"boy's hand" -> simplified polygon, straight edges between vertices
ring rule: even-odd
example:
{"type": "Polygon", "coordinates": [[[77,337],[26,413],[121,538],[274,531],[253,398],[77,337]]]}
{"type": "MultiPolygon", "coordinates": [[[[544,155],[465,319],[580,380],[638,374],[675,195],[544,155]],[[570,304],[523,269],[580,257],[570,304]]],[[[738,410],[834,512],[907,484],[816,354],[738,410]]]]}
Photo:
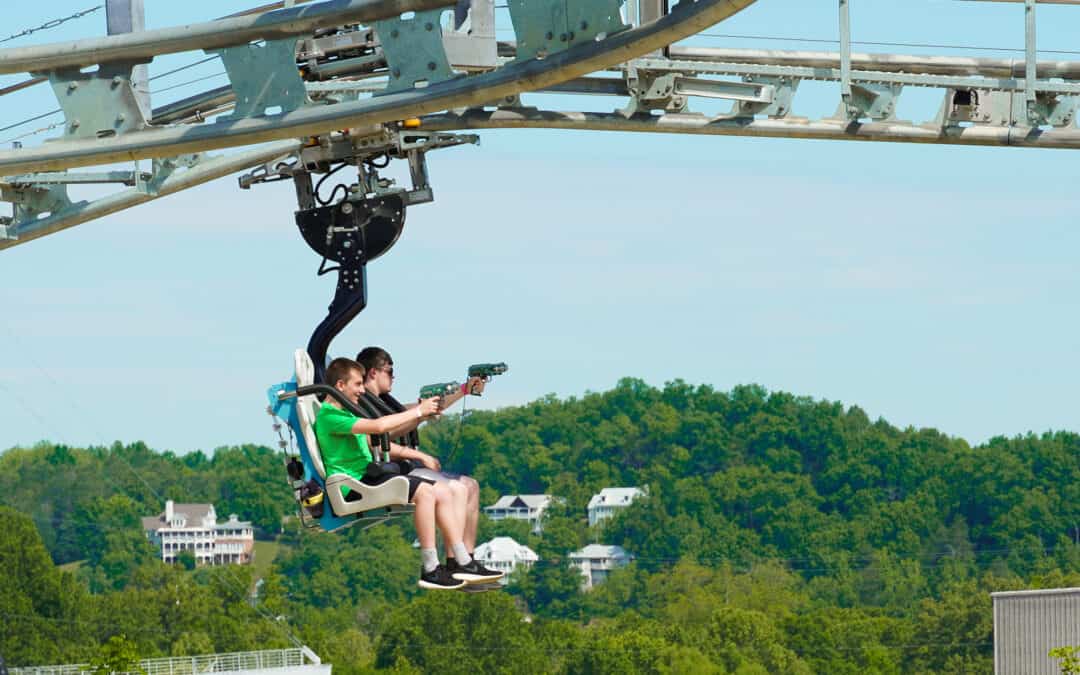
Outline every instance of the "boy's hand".
{"type": "Polygon", "coordinates": [[[428,417],[437,414],[439,410],[439,397],[433,397],[427,399],[421,400],[417,408],[421,417],[428,417]]]}
{"type": "Polygon", "coordinates": [[[484,389],[487,378],[478,376],[470,377],[467,381],[467,390],[469,394],[476,396],[480,396],[484,389]]]}
{"type": "Polygon", "coordinates": [[[419,461],[424,464],[425,467],[433,471],[441,471],[441,464],[437,458],[422,452],[418,451],[420,455],[419,461]]]}

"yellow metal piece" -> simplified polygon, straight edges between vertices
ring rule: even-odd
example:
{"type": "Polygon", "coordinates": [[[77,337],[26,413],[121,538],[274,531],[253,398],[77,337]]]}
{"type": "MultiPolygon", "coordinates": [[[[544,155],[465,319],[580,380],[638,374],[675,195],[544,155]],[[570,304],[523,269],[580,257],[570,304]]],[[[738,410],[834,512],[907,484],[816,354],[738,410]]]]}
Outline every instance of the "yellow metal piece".
{"type": "Polygon", "coordinates": [[[421,120],[418,118],[410,118],[402,121],[402,126],[405,128],[419,128],[421,125],[421,120]]]}

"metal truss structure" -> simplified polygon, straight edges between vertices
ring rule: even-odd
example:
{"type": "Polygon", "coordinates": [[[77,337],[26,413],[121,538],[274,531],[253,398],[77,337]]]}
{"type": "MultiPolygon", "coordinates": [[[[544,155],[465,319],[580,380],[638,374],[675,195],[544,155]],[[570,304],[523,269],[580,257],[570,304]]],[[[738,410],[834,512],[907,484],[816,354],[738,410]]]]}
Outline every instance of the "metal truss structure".
{"type": "MultiPolygon", "coordinates": [[[[60,136],[40,145],[0,151],[0,199],[12,204],[10,216],[0,216],[0,250],[239,171],[241,188],[275,180],[294,180],[301,212],[394,199],[398,210],[434,199],[424,155],[433,150],[477,141],[477,136],[455,132],[487,128],[545,128],[1080,149],[1075,112],[1080,101],[1080,61],[1038,61],[1035,28],[1036,0],[1007,0],[1025,5],[1026,48],[1023,60],[852,53],[848,0],[838,0],[839,52],[774,51],[705,48],[678,44],[753,4],[756,0],[682,0],[669,9],[667,0],[506,0],[516,39],[496,39],[494,0],[334,0],[327,2],[285,2],[259,11],[172,29],[141,31],[141,0],[109,0],[109,11],[123,5],[130,20],[106,37],[70,43],[0,50],[0,73],[29,73],[33,78],[0,93],[48,81],[65,116],[60,136]],[[219,55],[230,84],[154,109],[145,88],[145,64],[160,55],[197,50],[219,55]],[[797,114],[797,92],[803,81],[827,81],[839,84],[838,108],[830,117],[815,120],[797,114]],[[520,95],[532,92],[588,95],[612,100],[610,113],[525,107],[520,95]],[[920,123],[896,119],[897,100],[910,86],[940,90],[941,105],[920,123]],[[87,183],[115,183],[127,188],[95,201],[72,201],[67,187],[87,183]],[[356,180],[323,200],[318,189],[328,175],[347,165],[356,169],[356,180]],[[378,171],[395,158],[408,163],[412,184],[408,189],[381,177],[378,171]],[[695,104],[710,100],[730,103],[723,113],[695,112],[695,104]],[[112,164],[134,162],[132,170],[118,171],[112,164]],[[255,146],[229,154],[211,153],[240,146],[255,146]],[[313,188],[312,174],[324,176],[313,188]]],[[[1075,0],[1037,0],[1057,4],[1080,4],[1075,0]]]]}

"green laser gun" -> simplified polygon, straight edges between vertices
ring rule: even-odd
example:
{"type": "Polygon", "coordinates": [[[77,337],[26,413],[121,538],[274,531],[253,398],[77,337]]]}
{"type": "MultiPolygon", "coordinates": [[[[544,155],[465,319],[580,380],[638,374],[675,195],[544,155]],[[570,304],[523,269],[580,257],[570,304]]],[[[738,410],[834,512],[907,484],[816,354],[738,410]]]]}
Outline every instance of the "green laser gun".
{"type": "Polygon", "coordinates": [[[493,363],[475,364],[468,367],[468,377],[478,377],[489,378],[493,376],[500,375],[508,371],[508,367],[506,363],[501,362],[499,363],[493,363]]]}
{"type": "Polygon", "coordinates": [[[429,398],[447,396],[460,391],[461,384],[457,382],[446,382],[442,383],[430,384],[425,386],[420,389],[419,396],[421,400],[429,398]]]}

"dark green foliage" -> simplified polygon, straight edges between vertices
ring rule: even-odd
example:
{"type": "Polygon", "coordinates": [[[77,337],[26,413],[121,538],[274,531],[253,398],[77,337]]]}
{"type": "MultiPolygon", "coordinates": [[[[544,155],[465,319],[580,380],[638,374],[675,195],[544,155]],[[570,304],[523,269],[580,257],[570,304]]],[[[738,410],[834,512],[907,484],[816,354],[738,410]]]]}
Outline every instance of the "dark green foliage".
{"type": "Polygon", "coordinates": [[[898,429],[855,408],[745,385],[726,393],[677,381],[658,389],[629,378],[610,391],[567,400],[548,397],[520,407],[472,413],[461,429],[453,418],[424,429],[425,449],[443,457],[458,445],[452,468],[477,477],[488,505],[501,494],[548,493],[566,500],[550,509],[539,536],[521,522],[481,520],[481,541],[505,534],[534,549],[542,560],[504,592],[477,595],[421,593],[414,584],[419,564],[409,521],[336,535],[301,533],[295,521],[281,521],[293,509],[279,455],[259,445],[217,449],[212,455],[156,453],[139,443],[86,450],[45,444],[0,455],[0,495],[13,510],[0,509],[0,621],[0,651],[10,665],[92,661],[111,640],[141,657],[285,647],[291,631],[344,675],[380,670],[403,672],[904,673],[988,672],[992,663],[990,591],[1080,585],[1080,435],[1062,432],[994,439],[978,448],[930,429],[898,429]],[[161,512],[160,498],[214,502],[219,513],[254,520],[264,538],[280,534],[278,559],[257,588],[250,568],[193,568],[162,565],[144,540],[137,518],[161,512]],[[591,542],[622,545],[637,558],[589,593],[580,592],[581,574],[568,565],[568,553],[591,542]],[[613,486],[648,486],[648,495],[600,526],[588,528],[585,508],[592,493],[613,486]],[[52,563],[82,562],[76,574],[59,572],[52,563]]]}

